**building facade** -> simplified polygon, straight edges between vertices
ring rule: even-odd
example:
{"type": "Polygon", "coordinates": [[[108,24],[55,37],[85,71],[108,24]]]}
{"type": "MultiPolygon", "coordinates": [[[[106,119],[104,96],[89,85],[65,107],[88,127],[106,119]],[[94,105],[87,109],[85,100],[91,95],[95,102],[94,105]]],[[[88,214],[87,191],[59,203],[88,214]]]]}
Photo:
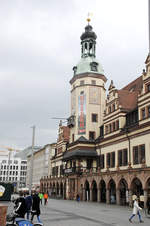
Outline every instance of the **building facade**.
{"type": "Polygon", "coordinates": [[[58,132],[58,137],[56,145],[55,143],[51,145],[51,153],[49,159],[49,173],[47,176],[43,176],[41,180],[46,182],[39,184],[41,185],[40,187],[41,191],[50,193],[48,195],[60,197],[61,196],[65,197],[66,196],[66,192],[64,192],[64,185],[61,179],[63,179],[64,178],[65,166],[66,168],[65,163],[63,160],[63,156],[66,151],[66,148],[69,141],[70,131],[69,127],[67,126],[62,125],[62,122],[60,121],[58,132]],[[54,182],[53,186],[49,186],[49,183],[47,183],[48,180],[52,180],[52,182],[56,180],[57,182],[57,178],[60,178],[60,183],[56,183],[54,182]]]}
{"type": "MultiPolygon", "coordinates": [[[[53,171],[51,176],[41,180],[41,189],[54,189],[56,194],[61,194],[63,198],[71,199],[75,199],[79,193],[81,200],[87,200],[100,202],[113,203],[124,205],[131,204],[134,195],[139,196],[142,204],[146,206],[147,197],[150,196],[150,111],[150,54],[145,61],[146,68],[138,78],[120,90],[116,89],[112,80],[110,84],[107,97],[106,96],[105,84],[107,80],[102,67],[96,58],[96,34],[92,31],[92,26],[88,24],[85,28],[85,32],[81,36],[81,61],[73,68],[74,74],[70,81],[71,87],[71,115],[68,119],[68,127],[70,131],[69,141],[66,145],[66,150],[61,157],[60,161],[63,163],[62,175],[54,176],[53,171]]],[[[53,162],[59,157],[56,155],[53,162]]]]}
{"type": "Polygon", "coordinates": [[[32,189],[34,190],[39,189],[40,185],[40,181],[41,177],[47,177],[50,170],[49,158],[51,157],[53,150],[53,146],[52,144],[48,144],[41,148],[37,147],[36,149],[34,146],[33,159],[33,163],[32,161],[31,152],[28,154],[27,159],[27,164],[28,168],[27,173],[27,186],[29,189],[30,185],[31,169],[33,170],[32,173],[32,189]],[[32,168],[31,166],[32,163],[32,168]]]}
{"type": "Polygon", "coordinates": [[[9,183],[13,184],[15,192],[16,191],[17,191],[21,188],[26,187],[26,183],[27,165],[27,161],[15,156],[16,152],[16,151],[10,148],[9,149],[0,151],[0,182],[9,183]]]}

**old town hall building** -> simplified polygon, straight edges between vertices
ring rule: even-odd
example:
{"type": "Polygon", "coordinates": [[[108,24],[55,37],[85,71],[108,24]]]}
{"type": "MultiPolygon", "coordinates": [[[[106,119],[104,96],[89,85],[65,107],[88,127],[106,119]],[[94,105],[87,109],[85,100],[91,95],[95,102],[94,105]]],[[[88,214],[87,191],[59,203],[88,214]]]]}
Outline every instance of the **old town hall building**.
{"type": "Polygon", "coordinates": [[[77,193],[81,200],[111,203],[126,205],[131,204],[134,195],[138,196],[143,204],[146,204],[147,199],[150,194],[150,54],[145,61],[146,68],[138,78],[119,90],[115,88],[113,81],[111,81],[108,91],[107,98],[105,86],[107,79],[102,66],[96,58],[96,35],[88,21],[88,25],[85,27],[85,31],[81,36],[81,58],[78,64],[73,67],[73,76],[70,81],[71,87],[71,113],[66,127],[60,123],[58,133],[58,140],[56,145],[55,154],[51,160],[52,169],[52,173],[46,177],[42,178],[40,183],[42,191],[47,191],[53,196],[61,197],[65,199],[76,199],[77,193]]]}

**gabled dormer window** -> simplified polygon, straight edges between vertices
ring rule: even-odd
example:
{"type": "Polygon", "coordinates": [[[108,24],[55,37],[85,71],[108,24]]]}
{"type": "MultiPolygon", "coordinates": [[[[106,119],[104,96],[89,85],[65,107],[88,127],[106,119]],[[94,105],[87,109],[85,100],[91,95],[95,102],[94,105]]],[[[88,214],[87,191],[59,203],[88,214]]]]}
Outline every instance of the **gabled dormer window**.
{"type": "Polygon", "coordinates": [[[150,117],[150,107],[149,105],[147,109],[148,117],[150,117]]]}
{"type": "Polygon", "coordinates": [[[92,71],[99,71],[97,69],[98,63],[96,62],[92,62],[91,64],[90,62],[91,70],[92,71]]]}
{"type": "Polygon", "coordinates": [[[115,104],[113,104],[112,106],[112,110],[114,113],[115,109],[115,104]]]}
{"type": "Polygon", "coordinates": [[[150,92],[150,83],[146,85],[146,92],[150,92]]]}

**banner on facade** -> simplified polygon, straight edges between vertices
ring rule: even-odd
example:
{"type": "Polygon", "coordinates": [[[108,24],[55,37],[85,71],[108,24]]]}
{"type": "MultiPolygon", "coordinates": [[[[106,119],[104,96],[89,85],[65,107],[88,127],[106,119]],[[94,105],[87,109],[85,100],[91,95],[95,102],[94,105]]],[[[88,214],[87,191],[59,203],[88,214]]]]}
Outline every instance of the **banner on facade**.
{"type": "Polygon", "coordinates": [[[85,94],[81,94],[80,96],[79,94],[78,105],[79,112],[78,119],[78,134],[85,134],[86,132],[86,96],[85,94]]]}

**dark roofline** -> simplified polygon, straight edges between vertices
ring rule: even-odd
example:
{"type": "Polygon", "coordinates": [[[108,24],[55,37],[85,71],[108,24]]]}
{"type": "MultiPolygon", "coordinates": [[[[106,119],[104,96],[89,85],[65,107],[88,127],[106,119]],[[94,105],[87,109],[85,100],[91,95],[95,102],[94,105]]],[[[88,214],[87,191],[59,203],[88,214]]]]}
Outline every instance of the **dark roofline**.
{"type": "Polygon", "coordinates": [[[69,160],[70,159],[84,157],[91,158],[95,158],[97,157],[97,153],[95,149],[85,150],[87,149],[81,150],[83,149],[76,149],[78,150],[69,151],[65,152],[63,157],[63,161],[69,160]]]}

